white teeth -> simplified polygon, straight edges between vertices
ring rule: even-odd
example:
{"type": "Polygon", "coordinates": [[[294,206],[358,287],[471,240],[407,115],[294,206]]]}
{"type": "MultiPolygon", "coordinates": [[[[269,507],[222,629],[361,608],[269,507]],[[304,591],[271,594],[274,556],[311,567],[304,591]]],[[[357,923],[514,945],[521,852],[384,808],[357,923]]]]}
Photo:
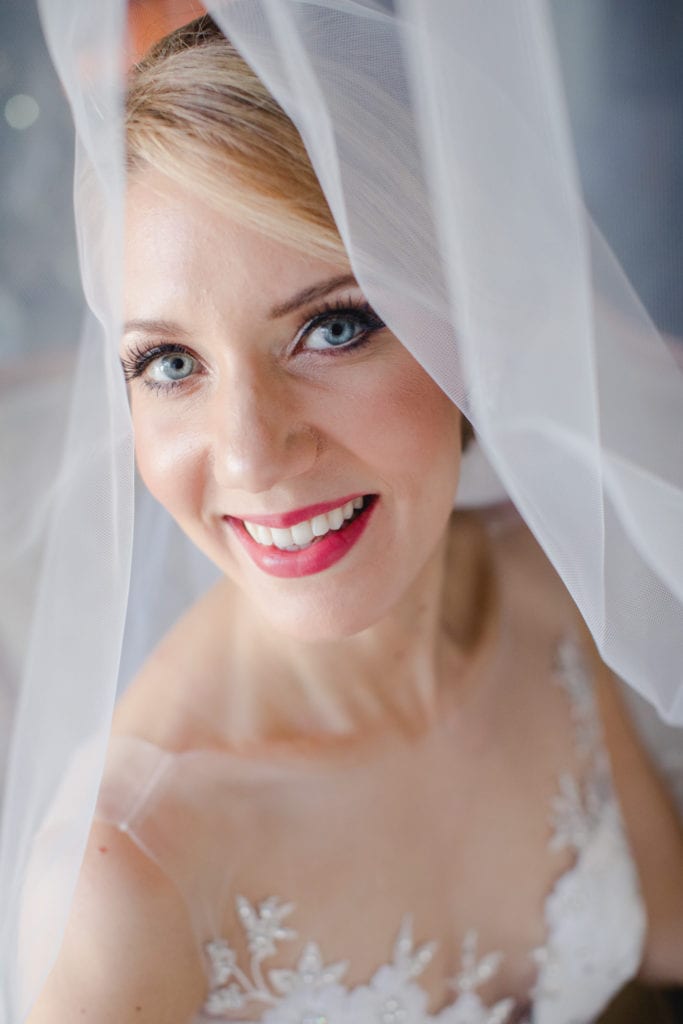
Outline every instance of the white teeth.
{"type": "Polygon", "coordinates": [[[283,550],[292,547],[294,544],[294,540],[292,535],[292,531],[288,528],[271,528],[272,542],[275,546],[283,550]]]}
{"type": "Polygon", "coordinates": [[[260,543],[264,543],[261,538],[262,532],[265,528],[255,524],[253,524],[245,520],[244,524],[247,531],[253,539],[260,543]]]}
{"type": "Polygon", "coordinates": [[[245,527],[254,540],[261,544],[269,546],[273,544],[271,530],[267,527],[255,524],[252,524],[245,521],[245,527]]]}
{"type": "Polygon", "coordinates": [[[255,537],[256,540],[263,545],[268,546],[273,546],[273,540],[270,528],[264,526],[258,525],[254,527],[256,532],[255,537]]]}
{"type": "Polygon", "coordinates": [[[291,527],[291,533],[295,544],[301,546],[308,544],[313,540],[314,535],[310,521],[306,521],[296,524],[291,527]]]}
{"type": "Polygon", "coordinates": [[[331,529],[326,514],[322,514],[315,517],[310,521],[313,534],[317,537],[323,536],[331,529]]]}
{"type": "Polygon", "coordinates": [[[363,508],[364,504],[363,496],[347,502],[341,506],[294,525],[290,528],[272,528],[244,521],[245,529],[256,542],[264,546],[274,546],[282,550],[298,550],[309,545],[316,538],[323,537],[331,530],[335,531],[340,529],[346,520],[351,519],[355,512],[363,508]]]}
{"type": "Polygon", "coordinates": [[[331,529],[336,531],[336,530],[340,529],[344,521],[344,517],[343,508],[336,508],[326,513],[331,529]]]}

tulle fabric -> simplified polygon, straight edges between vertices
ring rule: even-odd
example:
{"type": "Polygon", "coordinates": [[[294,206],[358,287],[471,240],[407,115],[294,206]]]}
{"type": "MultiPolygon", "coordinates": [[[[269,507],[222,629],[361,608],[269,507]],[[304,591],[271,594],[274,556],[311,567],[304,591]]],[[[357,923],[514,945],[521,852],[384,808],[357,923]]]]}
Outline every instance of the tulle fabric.
{"type": "MultiPolygon", "coordinates": [[[[607,662],[669,721],[683,723],[683,457],[683,375],[673,347],[657,333],[582,204],[548,13],[541,2],[422,0],[226,0],[207,7],[299,127],[363,289],[382,317],[473,422],[482,452],[562,576],[607,662]]],[[[13,527],[2,553],[9,568],[4,580],[29,579],[18,629],[28,654],[9,668],[5,689],[13,705],[0,854],[0,963],[3,1018],[9,1024],[22,1020],[58,949],[96,798],[115,695],[175,616],[205,587],[213,572],[145,493],[134,488],[131,424],[118,360],[123,192],[122,101],[126,7],[118,0],[89,5],[72,0],[41,0],[47,42],[72,107],[78,137],[75,193],[81,267],[88,305],[78,357],[40,417],[32,416],[30,396],[11,422],[22,436],[21,465],[44,466],[44,472],[23,475],[2,500],[3,521],[13,527]],[[18,940],[28,863],[37,848],[55,881],[41,921],[41,944],[18,940]],[[55,800],[60,810],[49,831],[34,839],[55,800]],[[46,437],[54,456],[45,466],[46,437]]]]}

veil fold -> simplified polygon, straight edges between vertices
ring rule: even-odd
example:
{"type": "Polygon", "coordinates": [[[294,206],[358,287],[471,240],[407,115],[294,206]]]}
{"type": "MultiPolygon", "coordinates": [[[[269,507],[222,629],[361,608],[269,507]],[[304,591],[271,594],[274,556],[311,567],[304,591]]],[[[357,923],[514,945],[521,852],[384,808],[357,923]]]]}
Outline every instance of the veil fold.
{"type": "MultiPolygon", "coordinates": [[[[350,256],[359,283],[380,316],[470,419],[483,454],[566,584],[590,628],[603,659],[667,721],[683,725],[683,369],[678,345],[657,332],[583,202],[550,16],[542,0],[429,0],[212,0],[206,7],[297,125],[350,256]]],[[[134,479],[130,416],[118,359],[124,182],[122,121],[127,9],[122,0],[40,0],[45,37],[71,106],[77,133],[75,197],[81,271],[88,304],[77,359],[69,364],[56,409],[24,424],[22,461],[44,450],[47,436],[58,454],[13,510],[12,544],[1,551],[15,578],[24,565],[33,567],[24,618],[28,652],[7,684],[15,698],[0,851],[0,1022],[23,1020],[58,950],[94,807],[115,696],[178,613],[202,591],[213,572],[134,479]],[[55,890],[48,906],[30,898],[47,869],[55,890]]],[[[1,522],[12,502],[3,497],[1,522]]]]}

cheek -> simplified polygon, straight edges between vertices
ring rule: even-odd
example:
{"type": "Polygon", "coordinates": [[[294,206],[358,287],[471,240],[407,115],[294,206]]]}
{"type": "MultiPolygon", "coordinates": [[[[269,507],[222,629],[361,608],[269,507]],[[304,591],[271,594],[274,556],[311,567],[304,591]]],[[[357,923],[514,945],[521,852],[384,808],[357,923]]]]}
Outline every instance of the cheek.
{"type": "Polygon", "coordinates": [[[360,382],[356,381],[351,403],[346,405],[343,424],[337,427],[353,437],[359,454],[365,452],[376,470],[397,484],[402,480],[407,487],[428,486],[435,498],[442,491],[452,503],[457,485],[461,455],[461,415],[458,409],[406,350],[402,348],[400,357],[379,368],[377,373],[368,373],[360,382]]]}
{"type": "Polygon", "coordinates": [[[136,463],[141,477],[154,497],[174,515],[182,517],[183,512],[199,506],[203,479],[203,464],[199,437],[189,429],[183,429],[182,416],[159,414],[158,410],[149,411],[144,400],[134,400],[131,407],[135,440],[136,463]]]}
{"type": "MultiPolygon", "coordinates": [[[[417,459],[421,470],[428,471],[435,460],[454,467],[459,463],[460,447],[460,412],[422,369],[418,366],[403,378],[390,401],[386,402],[384,413],[388,424],[392,423],[395,436],[401,438],[401,447],[417,459]]],[[[389,429],[386,436],[392,437],[389,429]]]]}

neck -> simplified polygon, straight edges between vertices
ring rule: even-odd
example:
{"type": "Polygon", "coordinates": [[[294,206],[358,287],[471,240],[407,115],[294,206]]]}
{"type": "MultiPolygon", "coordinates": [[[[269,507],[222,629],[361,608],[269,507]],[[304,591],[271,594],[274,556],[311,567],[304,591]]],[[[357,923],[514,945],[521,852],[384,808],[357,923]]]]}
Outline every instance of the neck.
{"type": "Polygon", "coordinates": [[[457,517],[455,522],[398,606],[390,614],[364,632],[332,642],[304,644],[274,636],[259,620],[253,620],[242,634],[245,638],[245,658],[251,665],[249,672],[240,673],[250,681],[236,692],[237,707],[230,701],[231,741],[241,744],[284,742],[291,744],[316,744],[355,739],[371,733],[393,731],[409,737],[422,734],[438,719],[445,691],[452,695],[468,676],[468,671],[486,641],[490,616],[490,563],[485,532],[472,517],[457,517]],[[265,652],[261,669],[254,675],[250,650],[265,652]]]}

